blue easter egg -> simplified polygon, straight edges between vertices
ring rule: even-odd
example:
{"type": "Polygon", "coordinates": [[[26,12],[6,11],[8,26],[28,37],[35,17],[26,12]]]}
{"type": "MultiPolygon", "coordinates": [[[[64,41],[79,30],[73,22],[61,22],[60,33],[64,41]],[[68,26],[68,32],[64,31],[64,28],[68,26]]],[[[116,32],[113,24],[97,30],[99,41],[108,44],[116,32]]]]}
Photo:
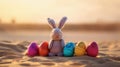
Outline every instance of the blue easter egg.
{"type": "Polygon", "coordinates": [[[74,53],[75,43],[71,42],[68,42],[64,47],[63,51],[63,55],[67,57],[70,57],[74,55],[74,53]]]}

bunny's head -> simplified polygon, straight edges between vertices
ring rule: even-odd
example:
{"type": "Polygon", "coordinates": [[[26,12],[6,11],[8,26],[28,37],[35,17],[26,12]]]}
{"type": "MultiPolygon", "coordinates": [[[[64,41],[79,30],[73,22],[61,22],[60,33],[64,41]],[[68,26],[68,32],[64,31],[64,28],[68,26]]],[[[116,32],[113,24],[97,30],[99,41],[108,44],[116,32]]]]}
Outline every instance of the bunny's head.
{"type": "Polygon", "coordinates": [[[52,39],[55,40],[61,40],[62,38],[62,33],[61,29],[63,28],[65,21],[66,23],[67,17],[63,17],[60,21],[58,27],[56,27],[55,21],[52,19],[48,18],[48,21],[50,25],[53,29],[51,35],[52,39]]]}

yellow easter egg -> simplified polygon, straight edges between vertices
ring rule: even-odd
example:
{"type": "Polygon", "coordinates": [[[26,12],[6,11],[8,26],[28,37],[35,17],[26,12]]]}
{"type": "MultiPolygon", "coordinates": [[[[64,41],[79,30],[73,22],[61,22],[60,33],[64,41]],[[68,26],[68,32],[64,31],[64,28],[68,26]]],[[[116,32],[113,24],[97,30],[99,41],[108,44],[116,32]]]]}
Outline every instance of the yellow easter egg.
{"type": "Polygon", "coordinates": [[[75,47],[74,54],[76,56],[81,56],[86,54],[86,46],[84,42],[78,42],[75,47]]]}
{"type": "Polygon", "coordinates": [[[85,54],[86,52],[86,50],[82,48],[76,47],[75,48],[75,53],[74,51],[75,54],[73,55],[77,56],[81,56],[85,54]]]}
{"type": "Polygon", "coordinates": [[[84,42],[79,42],[75,45],[78,46],[81,48],[86,49],[86,46],[84,42]]]}

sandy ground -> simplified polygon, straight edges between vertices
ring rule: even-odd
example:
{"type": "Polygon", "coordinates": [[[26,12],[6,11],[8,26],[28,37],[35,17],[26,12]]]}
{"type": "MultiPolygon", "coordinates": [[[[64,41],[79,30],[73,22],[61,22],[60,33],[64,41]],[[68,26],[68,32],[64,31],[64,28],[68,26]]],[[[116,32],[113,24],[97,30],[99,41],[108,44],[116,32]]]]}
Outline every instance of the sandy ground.
{"type": "MultiPolygon", "coordinates": [[[[41,56],[29,57],[25,56],[24,53],[27,48],[27,47],[30,43],[30,41],[11,41],[1,40],[0,43],[0,67],[49,67],[47,66],[52,67],[120,67],[120,42],[119,40],[111,41],[104,41],[98,42],[99,48],[99,55],[96,57],[90,57],[86,55],[85,56],[75,57],[39,57],[41,56]]],[[[87,42],[86,42],[87,44],[89,43],[87,42]]]]}

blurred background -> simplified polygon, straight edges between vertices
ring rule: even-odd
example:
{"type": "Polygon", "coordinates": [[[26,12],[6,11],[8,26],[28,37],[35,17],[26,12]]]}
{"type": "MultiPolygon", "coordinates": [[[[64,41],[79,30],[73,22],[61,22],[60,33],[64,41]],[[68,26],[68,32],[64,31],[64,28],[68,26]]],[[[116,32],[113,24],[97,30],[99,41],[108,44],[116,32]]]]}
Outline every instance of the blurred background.
{"type": "Polygon", "coordinates": [[[34,40],[41,41],[49,41],[51,38],[49,36],[52,29],[53,28],[50,28],[48,23],[47,20],[48,17],[53,18],[56,22],[57,25],[63,16],[67,16],[68,18],[68,19],[65,26],[62,30],[65,41],[76,41],[74,42],[81,41],[103,41],[120,40],[120,0],[0,0],[0,40],[22,40],[36,41],[34,40]]]}

